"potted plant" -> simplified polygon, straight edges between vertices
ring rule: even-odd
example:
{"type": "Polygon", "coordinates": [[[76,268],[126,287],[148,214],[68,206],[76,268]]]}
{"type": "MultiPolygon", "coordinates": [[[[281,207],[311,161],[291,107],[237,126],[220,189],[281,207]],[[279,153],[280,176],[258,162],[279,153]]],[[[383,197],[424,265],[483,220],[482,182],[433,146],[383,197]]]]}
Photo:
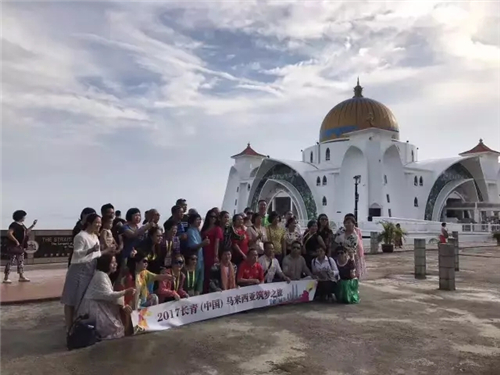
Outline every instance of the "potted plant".
{"type": "Polygon", "coordinates": [[[492,237],[494,240],[495,238],[497,242],[497,246],[500,246],[500,231],[497,231],[492,233],[492,237]]]}
{"type": "Polygon", "coordinates": [[[382,243],[382,251],[385,253],[392,253],[394,250],[394,241],[397,235],[403,238],[406,234],[404,230],[400,228],[396,227],[394,223],[387,221],[383,221],[378,223],[381,224],[383,229],[381,233],[379,234],[378,239],[379,243],[383,242],[382,243]]]}

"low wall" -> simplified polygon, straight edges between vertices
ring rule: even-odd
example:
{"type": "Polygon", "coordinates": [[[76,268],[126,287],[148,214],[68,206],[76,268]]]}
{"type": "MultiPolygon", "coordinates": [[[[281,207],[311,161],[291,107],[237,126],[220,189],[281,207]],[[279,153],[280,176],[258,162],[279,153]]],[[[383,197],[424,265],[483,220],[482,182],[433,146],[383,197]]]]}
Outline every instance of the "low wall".
{"type": "MultiPolygon", "coordinates": [[[[27,246],[25,261],[26,264],[41,263],[65,263],[73,248],[72,237],[72,230],[33,230],[30,234],[27,246]]],[[[9,257],[6,253],[7,237],[7,230],[1,230],[1,252],[2,266],[9,257]]]]}

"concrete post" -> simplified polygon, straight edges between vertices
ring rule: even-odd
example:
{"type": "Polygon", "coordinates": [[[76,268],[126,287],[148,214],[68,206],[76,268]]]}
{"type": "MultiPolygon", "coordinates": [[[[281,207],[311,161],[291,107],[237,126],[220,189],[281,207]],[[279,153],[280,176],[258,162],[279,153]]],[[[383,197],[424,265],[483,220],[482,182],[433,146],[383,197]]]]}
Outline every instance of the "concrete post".
{"type": "Polygon", "coordinates": [[[455,291],[455,249],[454,244],[446,243],[440,243],[438,246],[439,258],[438,256],[439,278],[439,289],[442,290],[455,291]]]}
{"type": "Polygon", "coordinates": [[[459,235],[458,231],[453,231],[452,234],[453,239],[454,237],[455,251],[455,271],[459,271],[459,235]]]}
{"type": "Polygon", "coordinates": [[[379,245],[378,238],[378,232],[370,232],[370,253],[373,254],[379,253],[378,252],[379,245]]]}
{"type": "Polygon", "coordinates": [[[426,244],[425,239],[414,239],[414,255],[415,277],[417,279],[426,279],[426,244]]]}

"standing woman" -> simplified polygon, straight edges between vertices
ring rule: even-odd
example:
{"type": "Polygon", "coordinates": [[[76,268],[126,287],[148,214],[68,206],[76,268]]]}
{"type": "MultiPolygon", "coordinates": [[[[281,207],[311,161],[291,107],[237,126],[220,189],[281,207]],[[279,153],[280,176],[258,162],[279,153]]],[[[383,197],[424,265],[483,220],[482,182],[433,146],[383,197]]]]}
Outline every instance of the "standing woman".
{"type": "Polygon", "coordinates": [[[325,214],[320,214],[317,219],[318,225],[318,233],[322,238],[325,244],[327,256],[330,256],[331,252],[332,245],[334,242],[334,234],[330,227],[329,223],[329,219],[327,215],[325,214]]]}
{"type": "MultiPolygon", "coordinates": [[[[72,236],[73,244],[74,242],[75,236],[83,230],[83,227],[87,217],[91,214],[95,214],[96,212],[93,208],[87,207],[83,209],[81,213],[80,218],[76,223],[74,229],[73,227],[72,236]]],[[[71,263],[72,255],[73,251],[71,251],[68,258],[68,267],[69,267],[71,263]]]]}
{"type": "Polygon", "coordinates": [[[189,258],[194,254],[197,258],[197,262],[196,269],[201,276],[202,281],[204,277],[204,265],[203,248],[210,245],[210,241],[208,238],[202,239],[200,231],[201,217],[198,213],[194,213],[188,216],[188,223],[189,227],[187,231],[187,240],[188,254],[185,255],[189,258]]]}
{"type": "Polygon", "coordinates": [[[247,228],[247,233],[249,241],[249,249],[256,249],[260,257],[264,252],[264,245],[263,247],[264,242],[267,242],[267,235],[266,230],[262,223],[262,216],[258,213],[253,213],[251,220],[252,225],[247,228]]]}
{"type": "Polygon", "coordinates": [[[203,248],[204,273],[203,292],[208,292],[210,279],[209,277],[212,266],[219,262],[218,255],[220,244],[223,240],[223,231],[217,224],[218,215],[212,210],[207,212],[201,232],[202,238],[207,238],[211,242],[203,248]]]}
{"type": "Polygon", "coordinates": [[[339,229],[335,236],[335,242],[339,245],[344,247],[348,252],[349,257],[353,260],[356,267],[356,277],[360,278],[364,276],[366,272],[363,243],[362,242],[362,234],[360,229],[356,227],[356,222],[354,214],[346,214],[344,218],[344,226],[339,229]]]}
{"type": "Polygon", "coordinates": [[[296,218],[292,216],[288,218],[288,219],[285,225],[285,235],[284,233],[285,246],[283,254],[284,257],[289,254],[291,254],[292,248],[292,244],[297,241],[301,242],[301,233],[297,230],[298,224],[296,218]]]}
{"type": "Polygon", "coordinates": [[[269,224],[266,228],[267,232],[267,240],[273,243],[274,247],[275,257],[281,265],[283,258],[283,252],[286,248],[285,239],[285,230],[280,224],[281,219],[279,214],[275,210],[269,214],[268,218],[269,224]]]}
{"type": "Polygon", "coordinates": [[[308,229],[303,239],[304,251],[305,252],[304,257],[308,268],[311,269],[312,267],[312,260],[318,256],[317,249],[321,248],[326,251],[326,246],[324,242],[322,237],[318,233],[318,225],[316,220],[310,220],[307,225],[308,229]]]}
{"type": "Polygon", "coordinates": [[[9,259],[5,267],[3,283],[8,284],[12,283],[9,277],[11,266],[16,262],[20,282],[29,282],[30,280],[24,276],[24,252],[26,245],[26,241],[32,229],[36,226],[37,220],[34,220],[33,224],[27,229],[24,223],[27,213],[21,209],[13,213],[13,221],[8,228],[7,237],[7,251],[9,255],[9,259]]]}
{"type": "Polygon", "coordinates": [[[232,258],[235,264],[239,267],[242,261],[246,260],[248,251],[248,236],[244,225],[242,216],[239,214],[233,215],[232,225],[229,229],[232,242],[232,246],[233,252],[232,258]]]}
{"type": "Polygon", "coordinates": [[[160,256],[160,246],[162,239],[162,230],[158,227],[153,227],[148,230],[145,240],[139,245],[140,251],[145,255],[148,262],[147,270],[155,274],[159,274],[163,265],[160,256]]]}
{"type": "Polygon", "coordinates": [[[74,237],[74,244],[73,253],[70,266],[67,273],[61,299],[61,303],[64,305],[64,311],[67,330],[71,329],[74,319],[75,309],[80,303],[96,269],[96,263],[101,254],[98,234],[101,226],[101,217],[95,213],[87,216],[83,225],[83,230],[74,237]]]}

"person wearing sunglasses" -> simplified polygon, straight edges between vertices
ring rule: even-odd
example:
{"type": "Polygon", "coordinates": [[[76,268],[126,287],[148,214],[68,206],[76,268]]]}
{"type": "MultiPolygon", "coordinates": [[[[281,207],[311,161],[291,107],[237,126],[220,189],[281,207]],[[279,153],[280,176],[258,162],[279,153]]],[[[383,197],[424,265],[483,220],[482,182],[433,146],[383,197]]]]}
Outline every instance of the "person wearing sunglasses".
{"type": "Polygon", "coordinates": [[[157,293],[159,297],[160,303],[171,301],[178,300],[189,297],[188,293],[184,290],[185,281],[186,277],[182,270],[184,266],[185,262],[183,255],[177,253],[174,257],[171,269],[167,269],[163,270],[164,274],[170,276],[159,283],[157,293]]]}
{"type": "Polygon", "coordinates": [[[340,279],[335,289],[335,295],[338,302],[351,304],[359,302],[358,280],[356,277],[356,266],[354,260],[349,256],[348,249],[340,245],[336,250],[337,257],[336,261],[340,279]]]}
{"type": "Polygon", "coordinates": [[[153,292],[155,281],[161,282],[172,278],[172,274],[156,274],[147,270],[148,262],[146,254],[138,252],[127,261],[128,272],[121,284],[123,285],[125,289],[131,288],[135,288],[137,291],[132,299],[130,300],[125,299],[125,303],[129,305],[134,310],[158,304],[159,300],[158,295],[153,292]]]}
{"type": "Polygon", "coordinates": [[[207,212],[201,231],[201,238],[208,238],[209,244],[203,247],[204,273],[203,292],[208,292],[209,286],[209,277],[212,267],[219,262],[218,255],[220,245],[223,243],[224,237],[223,229],[217,225],[218,215],[213,209],[207,212]]]}
{"type": "MultiPolygon", "coordinates": [[[[186,263],[183,271],[185,275],[184,290],[187,292],[188,296],[196,296],[202,294],[203,290],[204,282],[204,274],[197,266],[198,258],[196,254],[192,254],[186,259],[186,263]]],[[[209,274],[207,272],[207,277],[209,274]]]]}
{"type": "Polygon", "coordinates": [[[292,280],[299,280],[304,276],[314,277],[308,267],[304,258],[301,254],[302,250],[302,245],[299,241],[295,241],[292,245],[292,252],[283,259],[283,265],[282,269],[284,274],[285,275],[292,280]]]}

